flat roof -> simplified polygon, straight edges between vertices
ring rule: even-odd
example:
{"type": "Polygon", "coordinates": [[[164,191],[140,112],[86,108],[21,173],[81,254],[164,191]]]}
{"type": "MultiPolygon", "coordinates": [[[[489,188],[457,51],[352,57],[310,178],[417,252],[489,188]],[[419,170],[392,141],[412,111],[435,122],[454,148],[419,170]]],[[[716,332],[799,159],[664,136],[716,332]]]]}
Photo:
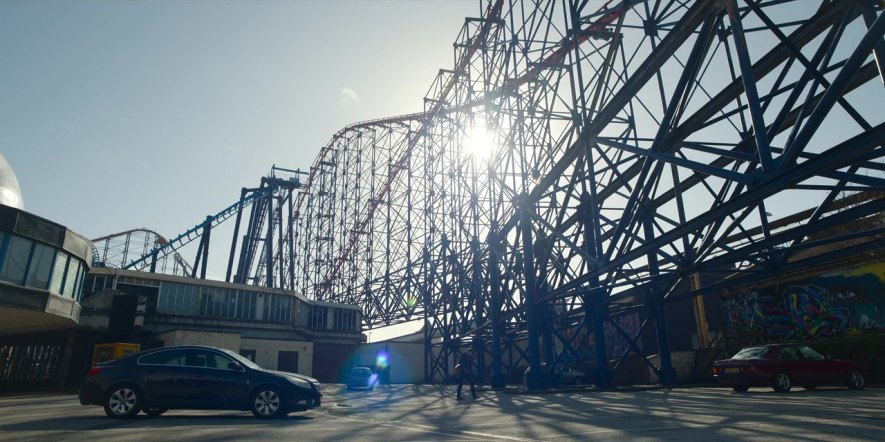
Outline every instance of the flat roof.
{"type": "Polygon", "coordinates": [[[324,301],[313,300],[295,291],[252,285],[224,282],[216,280],[193,278],[181,276],[124,269],[101,267],[90,268],[89,274],[94,275],[121,276],[146,280],[161,281],[212,287],[246,290],[260,293],[277,294],[295,297],[304,302],[310,304],[355,310],[359,310],[359,306],[351,304],[332,303],[324,301]]]}

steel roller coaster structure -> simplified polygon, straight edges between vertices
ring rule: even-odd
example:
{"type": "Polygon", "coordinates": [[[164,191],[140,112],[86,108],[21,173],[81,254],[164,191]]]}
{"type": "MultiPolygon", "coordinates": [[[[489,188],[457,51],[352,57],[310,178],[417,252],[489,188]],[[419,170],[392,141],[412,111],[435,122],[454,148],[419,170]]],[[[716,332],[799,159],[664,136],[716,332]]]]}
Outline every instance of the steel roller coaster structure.
{"type": "MultiPolygon", "coordinates": [[[[467,17],[454,45],[454,67],[440,71],[425,97],[424,112],[349,125],[334,135],[297,186],[273,178],[226,210],[173,241],[147,249],[120,267],[137,267],[150,258],[174,256],[175,245],[236,213],[255,201],[235,273],[228,265],[228,280],[292,289],[315,299],[360,305],[366,329],[415,320],[423,323],[426,381],[448,379],[455,354],[468,345],[478,350],[476,364],[496,387],[526,363],[537,374],[543,358],[553,368],[578,357],[577,347],[589,339],[594,361],[612,361],[592,364],[594,383],[605,388],[629,353],[640,355],[664,383],[674,382],[664,306],[871,254],[883,250],[885,115],[883,2],[876,0],[695,0],[552,1],[480,0],[481,17],[467,17]],[[636,314],[642,326],[627,331],[616,318],[636,314]],[[645,334],[654,334],[658,348],[644,350],[637,342],[645,334]],[[608,354],[606,340],[624,341],[623,353],[608,354]]],[[[235,233],[229,260],[233,264],[238,241],[235,233]]],[[[194,277],[197,267],[181,266],[194,277]]]]}

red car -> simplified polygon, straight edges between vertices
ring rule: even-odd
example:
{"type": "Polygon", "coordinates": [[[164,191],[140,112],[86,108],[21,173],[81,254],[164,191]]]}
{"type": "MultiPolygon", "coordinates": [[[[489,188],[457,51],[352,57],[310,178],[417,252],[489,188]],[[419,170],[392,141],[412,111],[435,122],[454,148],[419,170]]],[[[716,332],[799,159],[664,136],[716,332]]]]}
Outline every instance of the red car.
{"type": "Polygon", "coordinates": [[[864,376],[866,368],[863,364],[844,360],[836,360],[822,355],[808,346],[801,344],[771,344],[744,348],[730,359],[716,361],[713,368],[714,378],[719,384],[731,386],[735,392],[745,392],[751,387],[770,387],[779,392],[788,392],[795,383],[810,391],[820,385],[845,385],[850,389],[863,389],[865,385],[864,376]]]}

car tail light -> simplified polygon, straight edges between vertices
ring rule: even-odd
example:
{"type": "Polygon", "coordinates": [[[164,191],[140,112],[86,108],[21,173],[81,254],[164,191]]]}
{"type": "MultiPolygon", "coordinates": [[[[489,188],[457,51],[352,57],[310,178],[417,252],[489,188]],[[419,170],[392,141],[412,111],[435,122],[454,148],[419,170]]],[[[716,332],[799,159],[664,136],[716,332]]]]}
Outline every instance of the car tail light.
{"type": "Polygon", "coordinates": [[[720,367],[713,367],[713,371],[714,375],[716,375],[720,374],[721,370],[720,367]]]}
{"type": "Polygon", "coordinates": [[[102,367],[94,367],[88,371],[87,376],[91,376],[99,374],[103,369],[102,367]]]}

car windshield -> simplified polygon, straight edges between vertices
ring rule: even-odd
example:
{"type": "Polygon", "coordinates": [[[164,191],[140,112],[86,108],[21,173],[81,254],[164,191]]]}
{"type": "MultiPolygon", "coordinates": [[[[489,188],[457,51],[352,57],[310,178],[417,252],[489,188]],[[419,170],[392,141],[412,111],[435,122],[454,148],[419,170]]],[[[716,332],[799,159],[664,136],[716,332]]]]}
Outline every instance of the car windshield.
{"type": "Polygon", "coordinates": [[[743,349],[733,356],[732,359],[756,359],[765,358],[768,352],[768,347],[749,347],[743,349]]]}
{"type": "Polygon", "coordinates": [[[813,349],[809,347],[805,346],[799,346],[799,350],[805,359],[814,359],[821,360],[826,359],[825,356],[819,353],[813,349]]]}
{"type": "Polygon", "coordinates": [[[239,354],[226,349],[218,349],[220,350],[237,361],[246,366],[253,369],[260,369],[262,368],[247,358],[239,354]]]}

